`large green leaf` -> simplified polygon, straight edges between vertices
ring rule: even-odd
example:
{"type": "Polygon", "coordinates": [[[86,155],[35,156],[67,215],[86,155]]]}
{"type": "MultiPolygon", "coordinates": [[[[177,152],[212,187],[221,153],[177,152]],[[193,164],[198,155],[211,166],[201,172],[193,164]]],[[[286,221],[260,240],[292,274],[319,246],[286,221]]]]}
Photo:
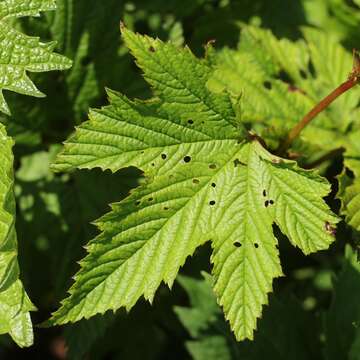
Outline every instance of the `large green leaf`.
{"type": "Polygon", "coordinates": [[[2,166],[0,168],[0,334],[9,333],[19,346],[30,346],[33,341],[32,325],[29,312],[36,309],[30,301],[19,278],[19,268],[17,260],[17,240],[15,228],[15,202],[13,190],[13,161],[12,148],[13,142],[7,135],[4,128],[0,123],[0,163],[2,166]]]}
{"type": "Polygon", "coordinates": [[[89,254],[81,263],[81,268],[70,291],[70,295],[49,322],[58,324],[74,321],[123,306],[130,309],[142,295],[151,302],[162,280],[171,287],[179,269],[199,245],[211,240],[213,252],[214,289],[238,340],[251,338],[263,305],[267,303],[267,294],[272,290],[272,280],[282,274],[272,226],[275,222],[291,242],[306,254],[327,248],[334,239],[334,227],[338,220],[330,211],[323,199],[330,191],[329,183],[314,172],[301,170],[294,162],[272,156],[259,142],[256,137],[240,140],[244,133],[236,118],[236,107],[226,93],[215,94],[206,87],[212,71],[205,60],[197,60],[187,48],[183,49],[123,30],[124,39],[143,70],[157,97],[147,102],[132,101],[119,94],[110,92],[111,105],[91,113],[89,121],[84,123],[67,142],[53,167],[57,170],[98,167],[115,171],[123,167],[137,166],[148,174],[147,183],[137,189],[125,200],[112,206],[112,211],[96,222],[102,233],[86,246],[89,254]]]}
{"type": "Polygon", "coordinates": [[[42,72],[46,71],[66,69],[71,66],[71,61],[60,55],[53,53],[56,43],[41,43],[38,38],[27,36],[12,27],[10,20],[25,16],[38,16],[41,11],[54,10],[56,6],[56,0],[0,0],[0,111],[9,114],[10,111],[2,94],[3,90],[8,90],[23,94],[39,97],[45,96],[42,92],[37,89],[27,75],[27,71],[34,72],[42,72]]]}

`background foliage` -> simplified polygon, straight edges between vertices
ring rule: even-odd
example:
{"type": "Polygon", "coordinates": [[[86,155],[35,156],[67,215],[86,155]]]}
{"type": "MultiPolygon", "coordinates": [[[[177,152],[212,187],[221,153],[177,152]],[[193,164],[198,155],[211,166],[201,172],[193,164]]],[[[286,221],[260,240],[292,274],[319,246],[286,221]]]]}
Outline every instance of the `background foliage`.
{"type": "MultiPolygon", "coordinates": [[[[44,12],[40,18],[28,17],[14,21],[13,26],[27,34],[39,36],[42,41],[57,41],[56,51],[73,60],[73,67],[68,71],[29,75],[47,98],[37,99],[4,92],[12,116],[0,115],[0,122],[6,126],[7,134],[14,138],[16,220],[21,278],[30,298],[39,310],[32,313],[33,322],[37,324],[49,318],[49,314],[56,309],[72,282],[71,277],[78,269],[77,262],[86,255],[83,246],[98,233],[90,223],[108,211],[108,204],[126,196],[130,189],[143,182],[142,174],[133,168],[114,173],[82,170],[66,174],[54,174],[49,168],[64,141],[77,125],[86,120],[89,108],[107,104],[106,87],[120,91],[130,97],[146,98],[150,96],[149,89],[120,37],[119,24],[121,19],[131,29],[181,45],[186,43],[199,57],[204,54],[203,45],[215,38],[214,52],[209,58],[218,68],[212,85],[215,90],[225,88],[234,93],[244,92],[244,96],[253,101],[269,83],[281,92],[284,80],[295,88],[305,88],[309,98],[288,99],[286,90],[278,107],[259,99],[260,107],[242,108],[242,113],[261,134],[264,127],[262,121],[255,122],[256,117],[273,122],[276,131],[284,131],[279,124],[283,118],[275,109],[286,109],[285,117],[296,122],[304,111],[346,77],[351,60],[350,49],[359,46],[360,5],[358,1],[332,0],[272,1],[262,0],[190,0],[181,1],[57,0],[57,12],[44,12]],[[251,39],[252,27],[241,33],[240,29],[245,23],[270,29],[275,36],[293,41],[283,45],[289,55],[282,64],[275,50],[268,49],[269,58],[261,64],[252,60],[260,58],[251,39]],[[306,56],[306,52],[297,53],[292,45],[304,39],[315,44],[309,54],[314,68],[303,68],[305,74],[292,73],[294,60],[306,56]],[[340,73],[326,72],[326,65],[332,70],[340,57],[331,50],[340,43],[348,50],[339,68],[340,73]],[[236,73],[236,63],[248,65],[248,71],[236,73]]],[[[359,227],[355,221],[352,229],[341,223],[336,242],[329,250],[305,257],[279,235],[281,264],[286,277],[274,281],[274,293],[265,309],[253,342],[236,343],[209,287],[209,244],[199,248],[183,269],[171,292],[165,286],[160,288],[152,306],[140,301],[128,315],[121,309],[116,315],[106,314],[71,325],[47,329],[35,328],[35,345],[28,349],[19,349],[6,334],[0,337],[0,356],[5,357],[61,359],[65,357],[64,346],[68,348],[67,358],[120,359],[259,359],[360,359],[360,270],[355,251],[359,227]]],[[[339,179],[340,192],[345,190],[349,199],[358,192],[358,185],[352,176],[357,174],[358,165],[354,163],[354,154],[358,156],[357,134],[358,94],[357,90],[336,104],[316,124],[316,130],[327,136],[314,135],[309,131],[297,147],[318,154],[325,150],[335,137],[327,119],[335,119],[345,142],[354,144],[343,158],[339,157],[322,169],[324,175],[332,178],[340,172],[343,161],[352,172],[344,172],[339,179]]],[[[348,201],[342,209],[349,218],[354,217],[348,201]]],[[[340,209],[339,200],[331,200],[330,204],[335,211],[340,209]]],[[[263,32],[255,32],[257,40],[261,44],[263,32]]],[[[263,133],[271,144],[272,133],[263,133]]]]}

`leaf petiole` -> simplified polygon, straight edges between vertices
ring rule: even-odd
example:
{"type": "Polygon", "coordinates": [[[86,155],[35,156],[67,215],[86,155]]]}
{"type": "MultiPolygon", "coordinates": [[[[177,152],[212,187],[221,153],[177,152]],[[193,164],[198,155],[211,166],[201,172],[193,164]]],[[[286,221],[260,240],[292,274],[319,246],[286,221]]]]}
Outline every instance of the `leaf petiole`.
{"type": "Polygon", "coordinates": [[[360,58],[358,52],[355,50],[353,50],[353,68],[347,80],[341,84],[328,95],[323,99],[304,116],[301,121],[292,128],[284,142],[278,147],[277,153],[281,155],[285,154],[288,149],[291,145],[294,140],[298,137],[303,129],[320,113],[330,105],[333,101],[356,85],[360,80],[360,58]]]}

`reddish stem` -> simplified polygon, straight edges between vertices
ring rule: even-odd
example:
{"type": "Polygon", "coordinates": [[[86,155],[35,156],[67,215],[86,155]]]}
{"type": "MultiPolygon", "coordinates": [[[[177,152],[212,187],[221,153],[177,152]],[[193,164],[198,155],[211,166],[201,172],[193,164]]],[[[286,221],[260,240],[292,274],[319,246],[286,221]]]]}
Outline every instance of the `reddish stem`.
{"type": "Polygon", "coordinates": [[[291,130],[286,139],[279,147],[278,152],[280,154],[284,154],[290,146],[293,141],[297,138],[306,125],[310,123],[315,117],[331,104],[334,100],[357,84],[358,80],[357,76],[350,76],[348,80],[344,82],[334,90],[327,96],[316,105],[310,112],[306,114],[300,122],[291,130]]]}

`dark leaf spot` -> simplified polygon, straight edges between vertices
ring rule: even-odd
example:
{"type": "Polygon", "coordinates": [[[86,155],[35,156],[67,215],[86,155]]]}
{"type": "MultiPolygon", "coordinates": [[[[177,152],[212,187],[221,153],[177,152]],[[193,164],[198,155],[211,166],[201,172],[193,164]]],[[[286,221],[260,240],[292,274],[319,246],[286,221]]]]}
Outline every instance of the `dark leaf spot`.
{"type": "Polygon", "coordinates": [[[243,245],[239,242],[234,242],[234,244],[233,245],[238,248],[242,246],[243,245]]]}
{"type": "Polygon", "coordinates": [[[259,244],[258,243],[254,243],[254,247],[257,248],[259,247],[259,244]]]}
{"type": "Polygon", "coordinates": [[[215,205],[216,202],[213,200],[208,203],[212,206],[215,205]]]}
{"type": "Polygon", "coordinates": [[[216,183],[212,183],[211,185],[214,189],[216,187],[216,183]]]}
{"type": "Polygon", "coordinates": [[[150,202],[154,200],[151,196],[148,200],[150,202]]]}
{"type": "Polygon", "coordinates": [[[135,202],[136,206],[140,205],[141,201],[139,200],[135,202]]]}
{"type": "Polygon", "coordinates": [[[271,90],[272,86],[270,81],[265,81],[263,84],[263,85],[266,89],[271,90]]]}
{"type": "Polygon", "coordinates": [[[327,231],[330,235],[335,236],[336,234],[336,230],[330,223],[326,221],[325,223],[325,227],[326,233],[327,231]]]}
{"type": "Polygon", "coordinates": [[[197,179],[193,179],[192,183],[193,182],[194,184],[198,184],[201,182],[197,179]]]}
{"type": "Polygon", "coordinates": [[[167,207],[162,208],[165,210],[169,210],[169,208],[167,207]]]}
{"type": "Polygon", "coordinates": [[[155,166],[155,163],[152,163],[151,166],[155,166]]]}
{"type": "Polygon", "coordinates": [[[315,77],[316,72],[315,67],[312,61],[309,61],[308,64],[308,70],[313,78],[314,77],[315,77]]]}
{"type": "Polygon", "coordinates": [[[300,72],[300,76],[304,79],[307,79],[307,75],[305,71],[301,69],[300,68],[299,74],[300,72]]]}
{"type": "Polygon", "coordinates": [[[216,164],[210,164],[209,167],[211,169],[216,169],[216,164]]]}
{"type": "Polygon", "coordinates": [[[150,52],[155,52],[156,51],[154,47],[152,46],[150,46],[149,49],[150,52]]]}
{"type": "Polygon", "coordinates": [[[191,161],[191,157],[189,156],[185,156],[183,160],[184,160],[185,163],[189,163],[191,161]]]}
{"type": "Polygon", "coordinates": [[[268,207],[269,203],[269,202],[267,199],[264,204],[265,207],[268,207]]]}
{"type": "Polygon", "coordinates": [[[240,165],[242,166],[246,166],[247,165],[239,160],[240,159],[236,159],[232,162],[234,163],[234,167],[236,167],[240,165]]]}
{"type": "Polygon", "coordinates": [[[165,154],[161,154],[161,157],[164,161],[167,157],[167,155],[165,154]]]}
{"type": "Polygon", "coordinates": [[[265,189],[264,189],[262,194],[263,194],[264,197],[266,197],[267,193],[265,189]]]}
{"type": "Polygon", "coordinates": [[[269,204],[272,205],[274,204],[274,200],[269,200],[269,204]]]}
{"type": "Polygon", "coordinates": [[[188,124],[192,125],[194,122],[192,119],[190,119],[186,122],[188,122],[188,124]]]}

